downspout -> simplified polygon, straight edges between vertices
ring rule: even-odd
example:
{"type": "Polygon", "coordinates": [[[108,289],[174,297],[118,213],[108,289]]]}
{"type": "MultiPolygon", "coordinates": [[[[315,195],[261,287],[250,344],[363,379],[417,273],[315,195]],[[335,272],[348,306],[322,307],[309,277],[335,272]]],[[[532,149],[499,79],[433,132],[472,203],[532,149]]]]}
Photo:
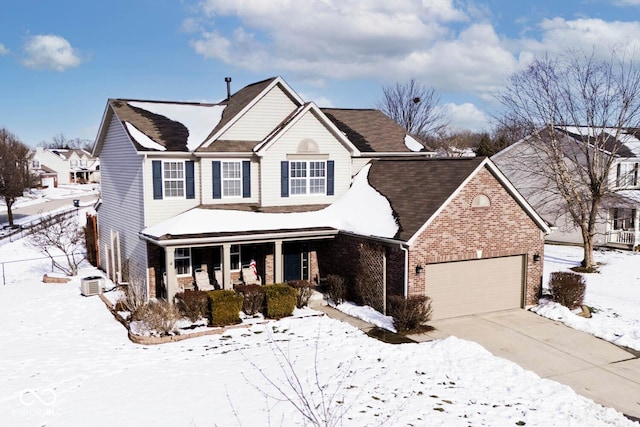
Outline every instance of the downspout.
{"type": "Polygon", "coordinates": [[[408,280],[409,270],[408,266],[409,254],[408,249],[404,245],[400,244],[400,248],[404,253],[404,297],[407,298],[408,296],[408,280]]]}

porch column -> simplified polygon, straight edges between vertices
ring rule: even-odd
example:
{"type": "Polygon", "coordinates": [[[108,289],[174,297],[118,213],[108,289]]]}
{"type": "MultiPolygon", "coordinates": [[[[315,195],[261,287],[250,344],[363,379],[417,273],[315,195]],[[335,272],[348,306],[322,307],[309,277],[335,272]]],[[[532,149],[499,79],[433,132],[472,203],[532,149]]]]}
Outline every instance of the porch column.
{"type": "Polygon", "coordinates": [[[639,243],[640,245],[640,238],[639,234],[640,228],[640,210],[638,209],[634,209],[635,214],[634,217],[634,237],[633,250],[639,243]]]}
{"type": "Polygon", "coordinates": [[[165,247],[165,263],[166,281],[165,285],[166,287],[167,301],[173,304],[174,297],[178,289],[177,284],[177,280],[175,266],[175,248],[171,247],[165,247]]]}
{"type": "Polygon", "coordinates": [[[222,246],[223,250],[222,251],[222,265],[223,279],[223,283],[221,284],[223,289],[232,289],[231,283],[230,258],[230,253],[231,243],[224,243],[222,246]]]}
{"type": "Polygon", "coordinates": [[[283,262],[282,241],[277,239],[274,243],[275,247],[274,248],[274,266],[275,270],[274,275],[274,279],[275,283],[283,283],[283,268],[284,270],[283,262]]]}

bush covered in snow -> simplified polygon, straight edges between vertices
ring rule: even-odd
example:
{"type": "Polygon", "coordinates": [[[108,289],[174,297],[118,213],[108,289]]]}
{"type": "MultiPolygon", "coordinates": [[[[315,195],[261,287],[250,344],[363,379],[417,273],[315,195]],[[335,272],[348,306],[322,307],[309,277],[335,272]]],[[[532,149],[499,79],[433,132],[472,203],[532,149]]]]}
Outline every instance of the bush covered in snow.
{"type": "Polygon", "coordinates": [[[266,316],[269,318],[278,319],[289,316],[293,313],[296,305],[297,293],[295,289],[285,284],[272,284],[264,286],[266,309],[266,316]]]}
{"type": "Polygon", "coordinates": [[[555,301],[570,309],[574,309],[580,307],[583,303],[586,290],[586,283],[582,275],[576,273],[560,271],[551,273],[549,284],[549,288],[554,300],[555,301]]]}
{"type": "Polygon", "coordinates": [[[431,319],[432,314],[431,299],[426,296],[417,295],[406,298],[399,296],[388,296],[388,314],[392,316],[394,321],[394,325],[398,332],[405,332],[415,330],[424,325],[431,319]]]}
{"type": "Polygon", "coordinates": [[[209,314],[210,316],[209,321],[211,326],[222,326],[236,324],[241,322],[239,315],[243,304],[243,296],[231,290],[215,290],[213,291],[208,291],[209,305],[210,309],[209,314]]]}

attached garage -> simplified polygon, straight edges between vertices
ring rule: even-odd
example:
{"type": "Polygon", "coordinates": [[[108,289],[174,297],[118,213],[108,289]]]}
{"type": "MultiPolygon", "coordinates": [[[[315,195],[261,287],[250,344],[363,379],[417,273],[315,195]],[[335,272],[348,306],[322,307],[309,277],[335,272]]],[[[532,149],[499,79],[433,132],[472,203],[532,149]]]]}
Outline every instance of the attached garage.
{"type": "Polygon", "coordinates": [[[440,319],[523,307],[523,292],[525,280],[525,259],[523,255],[481,259],[425,265],[425,293],[432,299],[433,319],[440,319]]]}

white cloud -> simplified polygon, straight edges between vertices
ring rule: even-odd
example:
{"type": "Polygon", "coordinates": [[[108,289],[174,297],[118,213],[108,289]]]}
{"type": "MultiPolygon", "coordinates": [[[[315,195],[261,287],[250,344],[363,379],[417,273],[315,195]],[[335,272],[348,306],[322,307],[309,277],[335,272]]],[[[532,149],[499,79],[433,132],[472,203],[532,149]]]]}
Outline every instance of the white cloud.
{"type": "Polygon", "coordinates": [[[478,109],[474,104],[468,103],[459,104],[447,103],[442,106],[444,114],[449,120],[450,126],[455,129],[464,129],[476,132],[487,131],[490,127],[489,118],[486,113],[478,109]]]}
{"type": "Polygon", "coordinates": [[[5,47],[1,42],[0,45],[0,56],[7,55],[9,53],[9,49],[5,47]]]}
{"type": "Polygon", "coordinates": [[[640,0],[616,0],[612,2],[614,3],[612,4],[623,7],[628,6],[640,6],[640,0]]]}
{"type": "Polygon", "coordinates": [[[78,53],[65,38],[54,35],[36,35],[28,38],[24,48],[26,55],[22,62],[26,67],[38,69],[51,69],[59,71],[63,71],[69,68],[78,66],[82,61],[78,53]]]}

